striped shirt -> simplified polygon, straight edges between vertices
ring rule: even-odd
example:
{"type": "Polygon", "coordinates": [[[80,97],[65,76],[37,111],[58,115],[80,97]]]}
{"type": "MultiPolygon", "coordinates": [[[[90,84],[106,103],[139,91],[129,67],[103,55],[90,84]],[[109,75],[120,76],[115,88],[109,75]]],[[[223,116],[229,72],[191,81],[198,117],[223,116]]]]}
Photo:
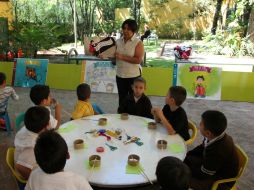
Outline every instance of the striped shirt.
{"type": "Polygon", "coordinates": [[[14,89],[11,87],[3,87],[5,88],[0,88],[0,113],[4,113],[6,111],[9,97],[12,97],[12,99],[17,100],[19,99],[19,97],[16,93],[14,89]]]}

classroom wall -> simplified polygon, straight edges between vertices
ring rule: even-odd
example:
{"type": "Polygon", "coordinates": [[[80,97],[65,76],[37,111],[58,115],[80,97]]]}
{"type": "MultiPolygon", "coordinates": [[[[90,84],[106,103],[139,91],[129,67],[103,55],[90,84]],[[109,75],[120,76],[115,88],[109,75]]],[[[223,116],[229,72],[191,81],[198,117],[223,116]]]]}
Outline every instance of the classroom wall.
{"type": "MultiPolygon", "coordinates": [[[[243,72],[236,72],[222,71],[222,79],[221,100],[241,101],[250,102],[254,102],[254,72],[249,73],[243,72]]],[[[82,81],[84,77],[84,73],[82,73],[82,65],[70,64],[48,64],[48,73],[47,80],[46,84],[50,86],[51,88],[69,90],[75,90],[76,86],[82,81]]],[[[143,68],[143,72],[142,76],[146,79],[147,83],[147,88],[146,95],[165,96],[170,85],[172,85],[172,80],[173,68],[150,68],[146,67],[148,68],[143,68]]],[[[0,62],[0,72],[5,72],[7,76],[7,84],[10,85],[11,83],[13,63],[11,62],[0,62]]]]}

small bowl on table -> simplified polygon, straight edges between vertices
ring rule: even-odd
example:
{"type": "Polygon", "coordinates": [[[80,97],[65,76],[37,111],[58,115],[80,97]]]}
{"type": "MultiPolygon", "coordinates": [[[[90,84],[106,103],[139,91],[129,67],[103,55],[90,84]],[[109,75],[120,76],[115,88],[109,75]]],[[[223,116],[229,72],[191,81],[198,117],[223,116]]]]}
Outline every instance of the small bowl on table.
{"type": "Polygon", "coordinates": [[[138,165],[140,161],[140,157],[139,156],[135,154],[132,154],[128,156],[128,164],[131,166],[137,166],[138,165]]]}
{"type": "Polygon", "coordinates": [[[121,119],[124,120],[128,120],[129,118],[129,114],[127,113],[122,113],[121,115],[121,119]]]}
{"type": "Polygon", "coordinates": [[[149,122],[148,125],[148,129],[156,129],[157,127],[156,123],[154,122],[149,122]]]}
{"type": "Polygon", "coordinates": [[[158,140],[157,143],[157,148],[160,149],[166,149],[167,147],[167,141],[165,140],[158,140]]]}
{"type": "Polygon", "coordinates": [[[101,164],[101,157],[98,155],[93,155],[89,157],[89,165],[92,167],[99,167],[101,164]]]}
{"type": "Polygon", "coordinates": [[[105,126],[107,123],[107,118],[100,118],[98,122],[98,125],[103,126],[105,126]]]}
{"type": "Polygon", "coordinates": [[[73,142],[74,146],[74,149],[83,149],[84,147],[84,141],[82,139],[78,139],[73,142]]]}

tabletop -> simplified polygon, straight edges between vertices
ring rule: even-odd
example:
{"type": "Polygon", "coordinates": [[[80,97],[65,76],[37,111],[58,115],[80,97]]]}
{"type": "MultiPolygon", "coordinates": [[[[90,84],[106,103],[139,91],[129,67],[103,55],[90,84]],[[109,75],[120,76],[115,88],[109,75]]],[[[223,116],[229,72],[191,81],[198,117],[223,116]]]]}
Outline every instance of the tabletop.
{"type": "Polygon", "coordinates": [[[178,135],[168,135],[166,130],[162,125],[157,123],[157,129],[148,129],[148,122],[152,122],[154,120],[137,116],[129,115],[129,120],[121,120],[120,114],[105,114],[101,115],[96,115],[83,118],[77,120],[73,120],[64,124],[60,127],[59,132],[66,141],[70,154],[70,158],[67,162],[65,168],[66,171],[71,171],[79,174],[85,176],[92,185],[104,187],[129,187],[149,183],[149,181],[156,181],[155,171],[158,161],[165,156],[173,156],[183,160],[186,154],[186,147],[183,139],[178,135]],[[140,158],[140,162],[139,166],[129,166],[127,163],[129,154],[137,154],[140,158]],[[99,155],[101,158],[101,165],[98,167],[93,167],[89,166],[89,157],[92,155],[99,155]],[[120,136],[123,138],[115,137],[110,133],[106,133],[106,136],[98,136],[99,133],[89,133],[90,131],[103,131],[107,130],[112,132],[117,131],[121,131],[120,136]],[[78,139],[83,139],[85,144],[84,149],[74,149],[74,145],[73,142],[78,139]],[[157,140],[166,140],[168,144],[166,149],[157,149],[157,140]],[[127,140],[127,136],[132,137],[137,137],[139,143],[131,142],[133,143],[126,144],[122,143],[127,140]],[[107,124],[101,127],[98,123],[99,118],[107,118],[107,124]],[[99,153],[96,151],[96,147],[104,147],[105,152],[99,153]],[[115,146],[114,150],[110,149],[115,146]],[[111,140],[107,139],[109,136],[111,140]]]}

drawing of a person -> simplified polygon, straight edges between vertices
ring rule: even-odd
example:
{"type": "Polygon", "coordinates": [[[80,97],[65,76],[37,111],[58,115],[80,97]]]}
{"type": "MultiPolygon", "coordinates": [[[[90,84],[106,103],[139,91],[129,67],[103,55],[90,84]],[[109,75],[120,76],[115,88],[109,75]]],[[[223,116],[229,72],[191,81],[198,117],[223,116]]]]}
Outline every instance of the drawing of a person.
{"type": "Polygon", "coordinates": [[[204,84],[205,79],[204,76],[197,76],[196,81],[195,90],[194,94],[196,94],[193,96],[198,97],[205,98],[206,96],[206,90],[204,84]]]}

